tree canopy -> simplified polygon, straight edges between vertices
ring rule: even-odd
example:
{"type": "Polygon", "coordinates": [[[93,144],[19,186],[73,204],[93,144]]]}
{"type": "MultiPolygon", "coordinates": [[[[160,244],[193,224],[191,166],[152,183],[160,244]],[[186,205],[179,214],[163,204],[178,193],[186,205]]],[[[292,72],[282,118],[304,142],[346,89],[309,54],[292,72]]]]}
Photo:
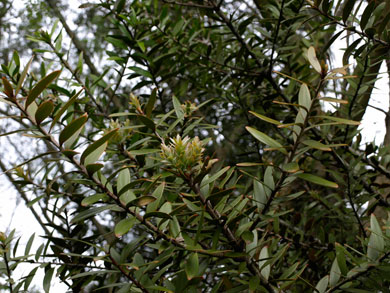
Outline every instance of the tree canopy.
{"type": "MultiPolygon", "coordinates": [[[[390,284],[390,239],[389,194],[390,130],[382,144],[362,143],[360,123],[368,107],[382,62],[389,63],[390,41],[390,1],[266,1],[194,0],[102,1],[83,3],[77,10],[58,0],[30,2],[24,10],[12,9],[12,1],[2,1],[0,12],[2,57],[1,76],[1,136],[6,139],[17,158],[2,153],[0,167],[42,227],[43,243],[35,250],[30,247],[38,241],[33,233],[23,251],[19,246],[20,237],[14,230],[0,233],[0,288],[12,292],[29,292],[37,270],[44,270],[43,291],[50,292],[52,278],[58,278],[72,292],[386,292],[390,284]],[[334,64],[332,56],[335,43],[344,44],[343,64],[334,64]],[[17,280],[12,273],[23,263],[29,263],[30,271],[17,280]],[[68,9],[74,9],[75,21],[69,21],[68,9]],[[11,22],[12,16],[25,18],[26,22],[11,22]]],[[[390,113],[385,109],[378,109],[386,114],[387,125],[390,113]]]]}

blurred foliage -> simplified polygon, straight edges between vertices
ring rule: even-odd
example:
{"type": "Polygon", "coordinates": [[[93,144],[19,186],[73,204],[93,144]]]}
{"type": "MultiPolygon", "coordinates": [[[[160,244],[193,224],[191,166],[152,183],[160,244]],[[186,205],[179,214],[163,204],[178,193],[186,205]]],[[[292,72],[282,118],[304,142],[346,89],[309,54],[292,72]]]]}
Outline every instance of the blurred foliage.
{"type": "MultiPolygon", "coordinates": [[[[49,292],[53,278],[58,278],[73,292],[90,292],[96,290],[113,292],[387,292],[390,282],[389,274],[390,236],[388,209],[389,149],[387,145],[361,144],[360,121],[366,111],[381,64],[388,56],[390,40],[390,2],[326,1],[217,1],[213,0],[179,1],[104,1],[81,4],[73,28],[64,7],[51,0],[33,2],[24,10],[8,12],[23,14],[28,21],[19,30],[28,34],[27,41],[15,33],[13,25],[5,20],[3,44],[23,42],[34,51],[3,51],[1,106],[3,137],[14,134],[25,142],[23,152],[15,140],[8,141],[18,159],[2,155],[0,167],[43,228],[45,242],[32,252],[35,234],[30,237],[23,253],[18,245],[21,238],[13,232],[1,233],[0,287],[11,292],[28,291],[37,270],[44,270],[43,291],[49,292]],[[342,65],[332,65],[332,44],[345,38],[348,44],[344,52],[342,65]],[[31,272],[19,279],[13,279],[13,272],[22,263],[31,264],[31,272]]],[[[11,14],[1,13],[2,22],[11,14]]]]}

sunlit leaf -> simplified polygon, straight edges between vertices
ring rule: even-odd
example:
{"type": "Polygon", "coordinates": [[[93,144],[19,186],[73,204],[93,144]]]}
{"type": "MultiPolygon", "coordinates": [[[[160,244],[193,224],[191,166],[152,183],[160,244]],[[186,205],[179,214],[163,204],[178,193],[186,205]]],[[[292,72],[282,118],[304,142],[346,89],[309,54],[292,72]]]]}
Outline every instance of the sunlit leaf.
{"type": "MultiPolygon", "coordinates": [[[[60,134],[59,139],[60,144],[62,144],[71,138],[74,142],[75,141],[80,133],[88,118],[87,112],[81,116],[75,119],[71,122],[62,130],[60,134]],[[76,137],[73,136],[76,135],[76,137]]],[[[67,148],[71,146],[66,147],[67,148]]]]}
{"type": "Polygon", "coordinates": [[[338,188],[338,184],[336,184],[336,183],[314,175],[306,173],[302,173],[297,175],[296,176],[307,181],[320,185],[327,187],[334,188],[338,188]]]}
{"type": "Polygon", "coordinates": [[[129,232],[129,230],[133,227],[136,222],[136,218],[134,217],[129,218],[123,219],[115,225],[115,227],[114,232],[116,237],[120,237],[125,234],[129,232]]]}
{"type": "Polygon", "coordinates": [[[264,133],[255,129],[251,127],[247,126],[246,128],[248,132],[250,132],[252,136],[253,136],[258,140],[263,143],[277,149],[284,154],[287,154],[287,152],[279,142],[275,141],[275,140],[264,133]]]}
{"type": "Polygon", "coordinates": [[[88,146],[82,154],[80,160],[81,164],[89,164],[95,162],[100,156],[103,152],[108,141],[113,135],[115,135],[118,130],[118,128],[110,131],[104,135],[99,139],[88,146]],[[84,161],[86,161],[87,157],[92,156],[88,159],[88,163],[84,161]]]}

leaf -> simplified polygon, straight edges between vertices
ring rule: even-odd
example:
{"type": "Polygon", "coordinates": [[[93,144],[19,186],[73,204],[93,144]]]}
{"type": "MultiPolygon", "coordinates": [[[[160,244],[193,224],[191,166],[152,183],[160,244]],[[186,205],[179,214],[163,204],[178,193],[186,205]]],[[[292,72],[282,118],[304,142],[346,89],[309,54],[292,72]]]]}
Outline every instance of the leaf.
{"type": "Polygon", "coordinates": [[[328,275],[324,277],[318,282],[318,284],[316,286],[317,291],[321,293],[324,293],[326,290],[328,286],[329,279],[329,275],[328,275]]]}
{"type": "Polygon", "coordinates": [[[342,18],[344,22],[345,24],[347,20],[349,16],[350,16],[353,9],[354,5],[356,1],[357,0],[347,0],[344,5],[343,8],[342,14],[342,18]]]}
{"type": "Polygon", "coordinates": [[[31,247],[32,246],[35,235],[35,233],[33,233],[30,237],[26,245],[25,249],[25,253],[24,253],[26,256],[29,255],[31,247]]]}
{"type": "Polygon", "coordinates": [[[336,285],[340,278],[341,274],[341,272],[338,263],[337,258],[335,258],[332,265],[330,273],[329,281],[329,285],[332,287],[336,285]]]}
{"type": "Polygon", "coordinates": [[[378,4],[374,1],[370,1],[372,2],[369,2],[364,11],[361,17],[360,22],[360,26],[363,32],[369,20],[371,15],[375,8],[375,6],[378,4]]]}
{"type": "Polygon", "coordinates": [[[4,92],[7,96],[8,98],[13,99],[14,99],[14,94],[12,86],[9,82],[6,77],[3,76],[2,79],[4,87],[4,92]]]}
{"type": "Polygon", "coordinates": [[[132,150],[128,152],[133,156],[140,155],[144,155],[158,152],[162,151],[159,149],[141,149],[137,150],[132,150]]]}
{"type": "Polygon", "coordinates": [[[312,46],[308,48],[307,55],[309,61],[312,66],[317,72],[321,74],[322,72],[321,66],[318,60],[316,55],[315,48],[312,46]]]}
{"type": "Polygon", "coordinates": [[[152,92],[147,103],[145,107],[145,112],[147,117],[150,118],[151,115],[155,104],[156,102],[157,88],[154,88],[152,92]]]}
{"type": "Polygon", "coordinates": [[[326,119],[337,122],[340,122],[341,124],[352,125],[357,126],[361,124],[359,121],[355,121],[342,118],[331,116],[317,116],[315,117],[326,119]]]}
{"type": "Polygon", "coordinates": [[[82,154],[80,160],[81,163],[84,164],[87,158],[91,155],[91,156],[88,160],[89,163],[98,156],[99,158],[104,149],[102,152],[102,148],[106,149],[105,148],[106,144],[110,138],[114,135],[115,135],[118,130],[118,128],[117,128],[110,131],[104,135],[99,139],[88,146],[82,154]]]}
{"type": "Polygon", "coordinates": [[[188,280],[190,280],[197,276],[198,275],[199,267],[199,263],[198,254],[196,253],[191,253],[187,260],[186,264],[185,265],[185,270],[187,277],[188,280]]]}
{"type": "Polygon", "coordinates": [[[96,215],[106,210],[111,210],[117,207],[117,205],[116,204],[112,204],[110,205],[106,205],[94,208],[91,208],[77,214],[71,221],[71,223],[76,223],[84,220],[88,218],[96,215]]]}
{"type": "Polygon", "coordinates": [[[146,70],[143,69],[135,66],[132,66],[128,68],[133,71],[139,75],[149,78],[153,79],[153,77],[151,73],[146,70]]]}
{"type": "Polygon", "coordinates": [[[367,256],[372,260],[377,260],[382,252],[384,251],[384,240],[382,231],[380,226],[374,214],[371,214],[370,223],[371,234],[369,239],[367,251],[367,256]]]}
{"type": "Polygon", "coordinates": [[[304,140],[306,141],[302,141],[302,143],[312,148],[313,148],[324,151],[331,151],[331,148],[328,146],[321,143],[317,141],[311,140],[304,140]]]}
{"type": "Polygon", "coordinates": [[[146,116],[142,115],[137,115],[138,118],[141,122],[142,123],[149,128],[154,131],[156,127],[154,121],[146,116]]]}
{"type": "Polygon", "coordinates": [[[149,195],[146,195],[142,196],[133,200],[126,204],[126,207],[133,206],[139,206],[139,207],[148,205],[148,204],[153,202],[157,199],[153,196],[149,195]]]}
{"type": "Polygon", "coordinates": [[[184,118],[184,112],[179,101],[176,97],[176,96],[173,95],[172,98],[172,100],[175,112],[178,119],[181,120],[184,118]]]}
{"type": "Polygon", "coordinates": [[[312,102],[311,99],[310,92],[308,88],[307,84],[303,83],[300,88],[299,95],[299,105],[303,106],[307,111],[310,111],[312,102]]]}
{"type": "Polygon", "coordinates": [[[49,268],[45,273],[43,281],[43,288],[45,292],[45,293],[49,293],[50,292],[51,282],[54,272],[55,269],[53,268],[49,268]]]}
{"type": "Polygon", "coordinates": [[[284,165],[283,166],[283,170],[289,173],[294,173],[299,171],[300,170],[299,165],[297,162],[291,162],[289,163],[288,163],[284,165]]]}
{"type": "Polygon", "coordinates": [[[120,237],[125,234],[129,232],[129,231],[134,225],[136,221],[136,218],[134,217],[130,218],[123,219],[115,225],[115,229],[114,230],[115,236],[119,238],[120,237]]]}
{"type": "Polygon", "coordinates": [[[104,167],[104,165],[100,163],[92,163],[94,164],[90,164],[86,165],[86,169],[89,175],[91,176],[96,172],[100,170],[100,169],[104,167]]]}
{"type": "Polygon", "coordinates": [[[271,118],[269,118],[263,115],[250,111],[248,112],[260,119],[267,122],[277,125],[281,125],[282,123],[278,121],[271,118]]]}
{"type": "Polygon", "coordinates": [[[66,102],[64,106],[62,106],[60,110],[56,113],[55,117],[54,117],[50,127],[50,131],[53,127],[57,122],[65,111],[75,102],[77,98],[81,93],[84,90],[82,89],[73,96],[66,102]]]}
{"type": "Polygon", "coordinates": [[[343,247],[338,243],[336,241],[335,245],[336,251],[336,256],[338,264],[338,266],[341,272],[344,276],[346,276],[348,272],[348,269],[346,264],[346,260],[344,252],[344,247],[343,247]]]}
{"type": "Polygon", "coordinates": [[[35,114],[35,118],[36,122],[38,125],[44,120],[53,112],[54,106],[53,102],[49,100],[47,100],[40,104],[35,114]]]}
{"type": "Polygon", "coordinates": [[[334,98],[327,97],[323,97],[321,98],[320,99],[320,100],[328,102],[332,102],[342,104],[348,104],[348,101],[346,100],[334,98]]]}
{"type": "Polygon", "coordinates": [[[83,115],[75,119],[66,126],[61,132],[59,138],[60,145],[61,145],[65,142],[71,138],[74,142],[76,140],[78,136],[86,122],[88,118],[88,114],[84,113],[83,115]]]}
{"type": "Polygon", "coordinates": [[[267,281],[270,275],[271,268],[270,264],[265,265],[269,258],[268,247],[266,246],[264,246],[261,251],[259,257],[259,266],[261,275],[262,275],[267,281]]]}
{"type": "Polygon", "coordinates": [[[117,185],[117,189],[118,193],[128,184],[131,182],[131,176],[130,172],[128,168],[123,168],[118,174],[117,185]]]}
{"type": "Polygon", "coordinates": [[[320,185],[327,187],[334,188],[338,188],[338,184],[334,183],[336,182],[329,181],[318,176],[306,173],[302,173],[297,175],[296,176],[304,180],[320,185]]]}
{"type": "Polygon", "coordinates": [[[101,200],[108,198],[109,197],[105,194],[103,193],[100,193],[89,196],[85,198],[81,201],[81,205],[85,207],[93,204],[101,200]]]}
{"type": "Polygon", "coordinates": [[[149,212],[144,215],[144,219],[151,218],[149,217],[154,217],[166,219],[172,219],[172,218],[169,214],[161,212],[149,212]]]}
{"type": "Polygon", "coordinates": [[[201,186],[200,186],[201,188],[215,181],[216,180],[226,172],[230,169],[230,166],[228,166],[219,171],[217,173],[210,177],[205,180],[202,180],[201,186]]]}
{"type": "Polygon", "coordinates": [[[51,73],[46,76],[37,83],[32,89],[29,93],[26,100],[25,106],[26,110],[28,107],[50,84],[60,75],[61,71],[59,70],[51,73]]]}
{"type": "Polygon", "coordinates": [[[33,60],[34,56],[32,57],[31,57],[23,71],[19,78],[15,91],[15,97],[16,97],[22,87],[24,81],[26,77],[30,66],[33,60]]]}
{"type": "Polygon", "coordinates": [[[108,142],[104,142],[103,144],[98,147],[87,156],[85,158],[83,164],[87,166],[88,165],[95,163],[101,156],[104,152],[108,144],[108,142]]]}
{"type": "Polygon", "coordinates": [[[246,127],[247,131],[258,140],[263,143],[277,149],[284,154],[287,154],[287,152],[280,143],[276,141],[264,133],[257,130],[251,127],[247,126],[246,127]]]}

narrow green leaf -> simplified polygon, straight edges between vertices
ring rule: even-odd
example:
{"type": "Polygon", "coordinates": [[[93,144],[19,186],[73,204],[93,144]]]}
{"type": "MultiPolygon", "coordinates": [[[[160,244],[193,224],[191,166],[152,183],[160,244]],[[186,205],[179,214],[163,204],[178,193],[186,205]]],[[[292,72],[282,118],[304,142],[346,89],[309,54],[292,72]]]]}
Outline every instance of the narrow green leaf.
{"type": "Polygon", "coordinates": [[[321,97],[320,100],[328,102],[332,102],[342,104],[348,104],[348,101],[346,100],[334,98],[326,97],[321,97]]]}
{"type": "Polygon", "coordinates": [[[297,175],[296,176],[304,180],[320,185],[327,187],[334,188],[338,188],[338,184],[334,183],[336,182],[329,181],[318,176],[306,173],[302,173],[297,175]]]}
{"type": "Polygon", "coordinates": [[[346,276],[348,272],[348,268],[346,264],[346,260],[344,252],[344,247],[343,247],[338,243],[336,241],[335,245],[336,251],[336,256],[338,264],[338,268],[339,266],[341,273],[344,275],[342,276],[346,276]]]}
{"type": "Polygon", "coordinates": [[[317,72],[321,74],[322,71],[321,66],[318,60],[316,55],[315,48],[312,46],[308,48],[307,55],[309,61],[312,66],[317,72]]]}
{"type": "Polygon", "coordinates": [[[215,181],[216,180],[226,172],[230,169],[230,166],[228,166],[219,171],[217,173],[210,177],[206,180],[202,180],[201,186],[200,186],[201,188],[215,181]]]}
{"type": "MultiPolygon", "coordinates": [[[[85,161],[88,156],[92,154],[93,157],[95,158],[96,153],[92,153],[95,151],[100,147],[101,147],[107,143],[110,138],[114,135],[115,135],[118,130],[118,128],[115,129],[110,131],[104,135],[99,139],[88,146],[82,154],[80,160],[80,161],[83,165],[85,161]]],[[[101,149],[98,150],[101,151],[101,149]]]]}
{"type": "Polygon", "coordinates": [[[71,221],[71,223],[76,223],[84,220],[88,218],[96,215],[106,210],[111,210],[117,208],[117,206],[116,204],[112,204],[110,205],[106,205],[94,208],[91,208],[82,212],[78,213],[71,221]]]}
{"type": "Polygon", "coordinates": [[[158,152],[162,151],[159,149],[141,149],[137,150],[132,150],[128,152],[133,156],[138,155],[144,155],[158,152]]]}
{"type": "Polygon", "coordinates": [[[145,112],[147,117],[150,118],[155,104],[156,103],[157,89],[156,87],[152,92],[147,103],[145,107],[145,112]]]}
{"type": "Polygon", "coordinates": [[[24,283],[24,289],[26,292],[30,292],[29,291],[28,289],[38,269],[38,267],[35,267],[27,276],[24,283]]]}
{"type": "Polygon", "coordinates": [[[91,205],[101,200],[109,198],[108,197],[107,195],[103,193],[98,193],[100,194],[96,194],[87,197],[82,200],[81,205],[86,207],[87,206],[91,205]]]}
{"type": "Polygon", "coordinates": [[[35,235],[35,233],[33,233],[30,237],[26,245],[25,250],[25,254],[26,256],[29,255],[31,247],[32,246],[35,235]]]}
{"type": "Polygon", "coordinates": [[[181,106],[180,102],[177,98],[177,97],[173,95],[172,98],[172,100],[175,112],[178,119],[181,120],[184,118],[184,112],[181,106]]]}
{"type": "Polygon", "coordinates": [[[369,20],[371,15],[375,8],[377,4],[375,1],[370,1],[372,2],[369,2],[364,11],[360,20],[360,26],[363,32],[369,20]]]}
{"type": "Polygon", "coordinates": [[[199,267],[199,263],[198,254],[196,253],[191,253],[187,260],[186,264],[185,265],[185,270],[187,277],[188,280],[190,280],[197,276],[198,275],[199,267]]]}
{"type": "MultiPolygon", "coordinates": [[[[346,22],[349,16],[350,16],[353,9],[354,5],[356,1],[357,0],[347,0],[343,7],[342,16],[342,20],[343,18],[344,24],[346,22]]],[[[339,9],[341,9],[340,7],[339,9]]]]}
{"type": "Polygon", "coordinates": [[[35,114],[35,119],[38,125],[49,116],[52,112],[54,108],[54,105],[52,101],[48,100],[40,104],[35,114]]]}
{"type": "Polygon", "coordinates": [[[342,118],[331,116],[315,116],[317,117],[330,120],[332,121],[339,122],[343,124],[350,125],[354,125],[356,126],[362,124],[358,121],[355,121],[342,118]]]}
{"type": "Polygon", "coordinates": [[[306,141],[302,141],[302,143],[312,148],[313,148],[324,151],[331,151],[331,148],[328,146],[321,143],[317,141],[311,140],[304,140],[306,141]]]}
{"type": "Polygon", "coordinates": [[[115,229],[114,230],[115,236],[119,238],[120,237],[129,232],[129,231],[134,225],[136,221],[136,218],[134,217],[130,218],[123,219],[115,225],[115,229]]]}
{"type": "Polygon", "coordinates": [[[248,132],[250,132],[252,136],[253,136],[258,140],[263,143],[277,149],[284,154],[287,154],[287,152],[280,143],[276,141],[264,133],[257,130],[251,127],[247,126],[246,128],[248,132]]]}
{"type": "Polygon", "coordinates": [[[43,288],[45,292],[45,293],[49,293],[50,292],[51,282],[54,272],[55,269],[53,268],[49,268],[45,273],[43,281],[43,288]]]}
{"type": "Polygon", "coordinates": [[[55,117],[54,117],[50,127],[50,131],[53,127],[57,122],[65,111],[75,102],[77,98],[81,93],[84,90],[82,89],[73,96],[66,102],[64,106],[62,106],[60,110],[56,113],[55,117]]]}
{"type": "Polygon", "coordinates": [[[59,141],[61,145],[68,140],[75,134],[79,134],[80,133],[88,118],[88,114],[86,113],[81,116],[75,119],[66,126],[61,132],[59,137],[59,141]]]}
{"type": "Polygon", "coordinates": [[[154,121],[146,116],[142,115],[137,115],[138,118],[141,122],[142,123],[149,128],[154,131],[156,127],[154,121]]]}
{"type": "Polygon", "coordinates": [[[153,77],[151,73],[141,68],[135,66],[131,66],[130,68],[129,66],[129,69],[140,75],[145,77],[150,78],[152,79],[153,77]]]}
{"type": "Polygon", "coordinates": [[[278,121],[271,118],[269,118],[263,115],[250,111],[248,112],[260,119],[267,122],[277,125],[281,125],[282,123],[278,121]]]}
{"type": "Polygon", "coordinates": [[[144,219],[151,218],[149,217],[154,217],[168,219],[172,219],[172,218],[169,214],[161,212],[149,212],[144,215],[144,219]]]}
{"type": "Polygon", "coordinates": [[[307,85],[308,84],[303,83],[300,88],[299,95],[298,100],[299,98],[299,105],[303,106],[307,111],[309,111],[311,107],[312,102],[309,89],[307,85]]]}
{"type": "Polygon", "coordinates": [[[46,76],[37,83],[32,89],[29,93],[26,100],[25,106],[26,110],[28,107],[50,84],[60,75],[61,71],[59,70],[51,73],[46,76]]]}
{"type": "Polygon", "coordinates": [[[24,81],[26,77],[30,66],[33,60],[34,56],[32,57],[31,57],[29,61],[23,71],[18,81],[15,91],[15,97],[17,96],[19,92],[22,87],[24,81]]]}

